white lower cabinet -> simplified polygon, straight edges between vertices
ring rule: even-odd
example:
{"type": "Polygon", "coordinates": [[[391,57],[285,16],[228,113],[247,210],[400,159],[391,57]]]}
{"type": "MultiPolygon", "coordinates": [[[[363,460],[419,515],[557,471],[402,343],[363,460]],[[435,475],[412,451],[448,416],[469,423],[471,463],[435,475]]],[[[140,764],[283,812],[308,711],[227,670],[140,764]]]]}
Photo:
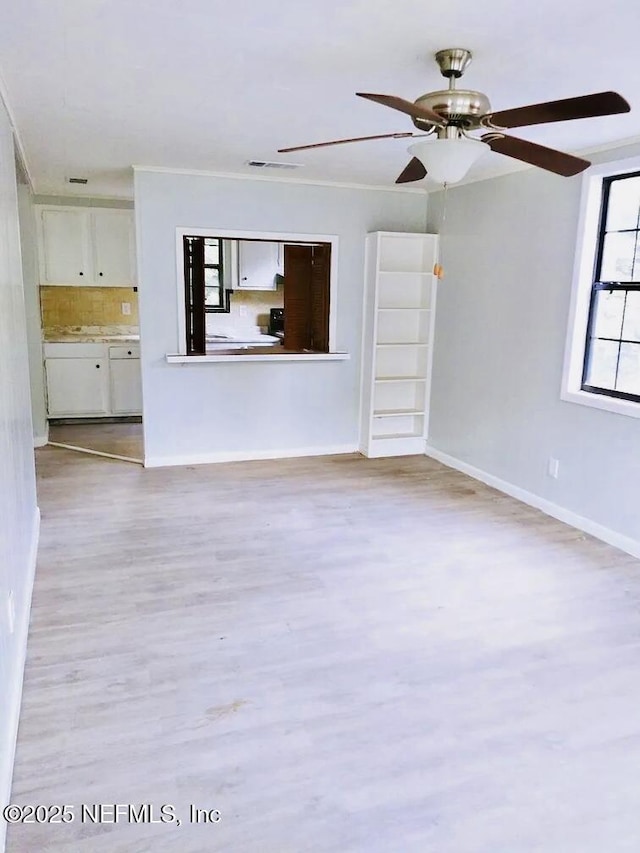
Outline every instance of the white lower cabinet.
{"type": "Polygon", "coordinates": [[[140,366],[139,358],[125,357],[111,357],[110,364],[111,404],[111,410],[114,415],[136,414],[140,413],[142,406],[142,400],[140,366]]]}
{"type": "Polygon", "coordinates": [[[106,344],[86,343],[45,343],[44,348],[48,403],[48,416],[53,417],[87,417],[141,414],[142,407],[139,350],[137,345],[110,347],[106,344]]]}
{"type": "Polygon", "coordinates": [[[101,415],[105,416],[109,414],[109,367],[107,358],[55,358],[46,360],[46,367],[48,402],[48,412],[50,416],[64,416],[101,415]]]}

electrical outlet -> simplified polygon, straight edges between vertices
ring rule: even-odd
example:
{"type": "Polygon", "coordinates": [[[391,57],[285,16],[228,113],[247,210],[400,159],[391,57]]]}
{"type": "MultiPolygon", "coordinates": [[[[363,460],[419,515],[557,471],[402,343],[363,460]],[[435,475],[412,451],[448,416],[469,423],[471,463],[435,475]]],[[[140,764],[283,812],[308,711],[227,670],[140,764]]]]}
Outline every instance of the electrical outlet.
{"type": "Polygon", "coordinates": [[[13,635],[15,628],[15,604],[14,595],[13,591],[9,591],[7,598],[7,619],[8,633],[13,635]]]}
{"type": "Polygon", "coordinates": [[[130,315],[131,313],[131,303],[127,302],[122,302],[121,305],[121,311],[123,315],[130,315]]]}
{"type": "Polygon", "coordinates": [[[549,457],[548,464],[548,475],[553,478],[558,480],[559,472],[559,460],[553,457],[549,457]]]}

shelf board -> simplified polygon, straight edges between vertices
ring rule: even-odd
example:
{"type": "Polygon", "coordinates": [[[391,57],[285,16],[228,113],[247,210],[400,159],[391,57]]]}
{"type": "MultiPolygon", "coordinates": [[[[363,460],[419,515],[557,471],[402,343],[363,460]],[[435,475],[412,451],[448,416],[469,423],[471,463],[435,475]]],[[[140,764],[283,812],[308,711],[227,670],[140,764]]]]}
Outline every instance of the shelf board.
{"type": "Polygon", "coordinates": [[[378,306],[378,311],[397,311],[428,312],[432,309],[426,307],[414,306],[396,306],[398,307],[390,306],[386,307],[378,306]]]}
{"type": "Polygon", "coordinates": [[[379,383],[388,382],[427,382],[427,376],[420,376],[416,375],[412,376],[402,375],[404,376],[399,376],[375,377],[374,381],[379,383]]]}
{"type": "Polygon", "coordinates": [[[384,435],[376,436],[372,436],[372,440],[375,441],[393,440],[402,439],[409,439],[416,438],[420,439],[424,437],[422,432],[412,432],[408,433],[401,433],[384,435]]]}
{"type": "Polygon", "coordinates": [[[383,270],[382,269],[378,270],[378,275],[397,275],[426,276],[433,277],[433,271],[422,271],[416,270],[412,271],[406,270],[383,270]]]}
{"type": "Polygon", "coordinates": [[[384,348],[389,347],[427,347],[430,345],[425,342],[396,342],[392,343],[388,342],[380,343],[376,342],[376,347],[380,347],[384,348]]]}
{"type": "Polygon", "coordinates": [[[403,416],[424,416],[424,411],[417,409],[397,409],[395,410],[374,410],[373,415],[374,418],[381,418],[403,416]]]}

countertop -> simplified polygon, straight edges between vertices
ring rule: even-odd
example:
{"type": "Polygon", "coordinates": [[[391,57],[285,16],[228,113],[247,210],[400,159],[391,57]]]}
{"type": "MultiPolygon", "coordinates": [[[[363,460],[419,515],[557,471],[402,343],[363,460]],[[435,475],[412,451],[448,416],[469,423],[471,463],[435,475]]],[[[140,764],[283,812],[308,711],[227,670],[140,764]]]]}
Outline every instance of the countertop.
{"type": "Polygon", "coordinates": [[[44,337],[44,343],[120,343],[139,342],[139,335],[102,335],[82,333],[68,333],[66,334],[58,334],[44,337]]]}

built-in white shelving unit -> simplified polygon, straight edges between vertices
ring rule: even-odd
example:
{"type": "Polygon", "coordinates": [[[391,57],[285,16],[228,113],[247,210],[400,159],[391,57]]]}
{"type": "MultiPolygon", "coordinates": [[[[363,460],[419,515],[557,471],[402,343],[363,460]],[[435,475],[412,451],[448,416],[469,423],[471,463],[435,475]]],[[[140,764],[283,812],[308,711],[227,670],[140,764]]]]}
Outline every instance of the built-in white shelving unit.
{"type": "Polygon", "coordinates": [[[424,452],[428,426],[428,414],[437,280],[433,273],[437,257],[438,235],[395,232],[375,232],[367,235],[365,310],[364,314],[361,452],[368,457],[420,454],[424,452]]]}

